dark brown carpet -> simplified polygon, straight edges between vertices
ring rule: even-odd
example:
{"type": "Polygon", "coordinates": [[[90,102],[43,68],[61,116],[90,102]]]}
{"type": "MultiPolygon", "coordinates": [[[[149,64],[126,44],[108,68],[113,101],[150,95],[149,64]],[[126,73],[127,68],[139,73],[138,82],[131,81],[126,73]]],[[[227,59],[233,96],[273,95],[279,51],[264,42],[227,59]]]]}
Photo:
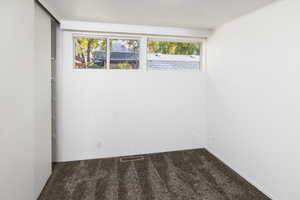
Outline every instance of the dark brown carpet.
{"type": "Polygon", "coordinates": [[[71,162],[59,163],[55,166],[53,174],[49,180],[40,197],[39,200],[270,200],[267,197],[227,167],[203,148],[198,150],[180,151],[174,152],[144,155],[144,160],[124,162],[120,162],[120,158],[113,158],[71,162]]]}

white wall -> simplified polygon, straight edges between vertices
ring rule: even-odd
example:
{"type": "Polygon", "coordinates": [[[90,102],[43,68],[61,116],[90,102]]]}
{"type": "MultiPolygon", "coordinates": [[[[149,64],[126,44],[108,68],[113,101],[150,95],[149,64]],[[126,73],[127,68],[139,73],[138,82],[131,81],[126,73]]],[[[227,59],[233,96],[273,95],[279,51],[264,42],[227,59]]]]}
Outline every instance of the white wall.
{"type": "Polygon", "coordinates": [[[50,72],[50,66],[44,63],[51,60],[47,53],[50,52],[49,38],[44,38],[48,31],[47,16],[37,9],[35,9],[34,1],[30,0],[12,0],[0,2],[1,22],[1,38],[3,38],[0,49],[1,60],[0,75],[0,89],[1,93],[0,97],[0,154],[1,158],[0,165],[0,199],[15,200],[31,200],[36,199],[45,183],[50,173],[51,167],[51,148],[49,145],[51,141],[51,129],[49,129],[51,113],[49,101],[50,87],[50,79],[46,80],[47,76],[44,76],[50,72]]]}
{"type": "Polygon", "coordinates": [[[1,28],[0,35],[2,39],[1,43],[0,52],[1,61],[0,72],[0,143],[0,199],[11,200],[33,200],[34,199],[34,103],[34,11],[34,2],[31,0],[11,0],[9,1],[0,1],[0,10],[1,16],[0,20],[1,28]]]}
{"type": "Polygon", "coordinates": [[[188,28],[166,27],[160,26],[138,25],[119,24],[109,23],[99,23],[82,21],[78,21],[62,20],[60,25],[61,29],[65,30],[78,31],[88,31],[101,32],[108,33],[106,32],[116,33],[135,34],[158,35],[164,35],[173,36],[180,37],[178,36],[187,37],[207,37],[211,35],[212,31],[211,29],[194,29],[188,28]]]}
{"type": "Polygon", "coordinates": [[[194,148],[200,148],[204,146],[205,142],[205,74],[197,71],[178,71],[168,72],[160,71],[156,72],[144,71],[83,70],[73,69],[72,33],[65,31],[63,34],[62,63],[57,72],[58,82],[57,117],[57,161],[63,161],[126,155],[194,148]]]}
{"type": "Polygon", "coordinates": [[[47,181],[51,173],[51,165],[52,161],[51,148],[51,20],[49,16],[37,4],[35,7],[35,90],[35,120],[36,118],[35,125],[36,126],[35,133],[35,138],[36,142],[35,149],[35,193],[37,197],[43,188],[47,181]]]}
{"type": "Polygon", "coordinates": [[[273,199],[290,200],[300,200],[300,193],[299,189],[300,183],[300,149],[299,145],[300,137],[300,102],[300,91],[299,87],[300,61],[299,57],[300,47],[300,11],[300,0],[283,0],[234,21],[219,28],[209,40],[208,49],[208,131],[209,141],[208,148],[238,172],[250,181],[260,187],[263,191],[272,195],[273,199]]]}

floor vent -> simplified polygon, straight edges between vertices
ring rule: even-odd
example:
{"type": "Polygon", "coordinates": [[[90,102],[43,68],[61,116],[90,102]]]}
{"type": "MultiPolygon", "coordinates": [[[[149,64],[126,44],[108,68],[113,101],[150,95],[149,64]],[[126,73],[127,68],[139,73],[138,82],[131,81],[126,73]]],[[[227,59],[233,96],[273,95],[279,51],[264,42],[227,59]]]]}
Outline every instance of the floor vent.
{"type": "Polygon", "coordinates": [[[120,158],[120,162],[128,162],[139,161],[144,160],[144,156],[132,156],[128,157],[124,157],[120,158]]]}

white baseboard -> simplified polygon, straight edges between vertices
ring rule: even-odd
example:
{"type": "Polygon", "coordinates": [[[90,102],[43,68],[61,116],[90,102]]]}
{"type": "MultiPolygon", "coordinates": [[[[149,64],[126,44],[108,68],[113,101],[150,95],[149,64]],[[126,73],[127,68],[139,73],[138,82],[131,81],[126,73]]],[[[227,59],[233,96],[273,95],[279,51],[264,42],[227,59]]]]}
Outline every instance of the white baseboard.
{"type": "Polygon", "coordinates": [[[160,149],[154,150],[141,151],[141,150],[133,152],[126,152],[114,154],[110,154],[96,155],[95,154],[91,155],[84,155],[80,157],[77,157],[73,159],[54,159],[53,162],[58,162],[56,163],[65,162],[82,161],[86,160],[101,159],[113,158],[130,156],[143,155],[161,153],[171,152],[182,151],[198,149],[206,149],[206,146],[202,145],[198,145],[200,146],[181,147],[160,149]]]}
{"type": "Polygon", "coordinates": [[[248,182],[254,186],[268,197],[273,200],[278,200],[280,199],[276,198],[264,189],[261,185],[254,182],[254,181],[239,170],[238,170],[234,167],[231,165],[230,166],[230,162],[228,162],[220,157],[217,153],[210,149],[206,147],[207,151],[214,155],[216,157],[225,164],[233,170],[243,178],[248,181],[248,182]]]}

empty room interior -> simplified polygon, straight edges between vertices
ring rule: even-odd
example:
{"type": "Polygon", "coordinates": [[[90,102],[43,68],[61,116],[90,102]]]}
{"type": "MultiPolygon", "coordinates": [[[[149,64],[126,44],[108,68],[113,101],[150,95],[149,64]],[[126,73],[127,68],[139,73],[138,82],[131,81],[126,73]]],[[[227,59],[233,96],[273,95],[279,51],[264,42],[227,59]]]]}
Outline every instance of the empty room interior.
{"type": "Polygon", "coordinates": [[[0,102],[0,200],[271,200],[300,200],[300,67],[300,0],[98,0],[0,0],[1,17],[0,80],[1,97],[0,102]]]}

